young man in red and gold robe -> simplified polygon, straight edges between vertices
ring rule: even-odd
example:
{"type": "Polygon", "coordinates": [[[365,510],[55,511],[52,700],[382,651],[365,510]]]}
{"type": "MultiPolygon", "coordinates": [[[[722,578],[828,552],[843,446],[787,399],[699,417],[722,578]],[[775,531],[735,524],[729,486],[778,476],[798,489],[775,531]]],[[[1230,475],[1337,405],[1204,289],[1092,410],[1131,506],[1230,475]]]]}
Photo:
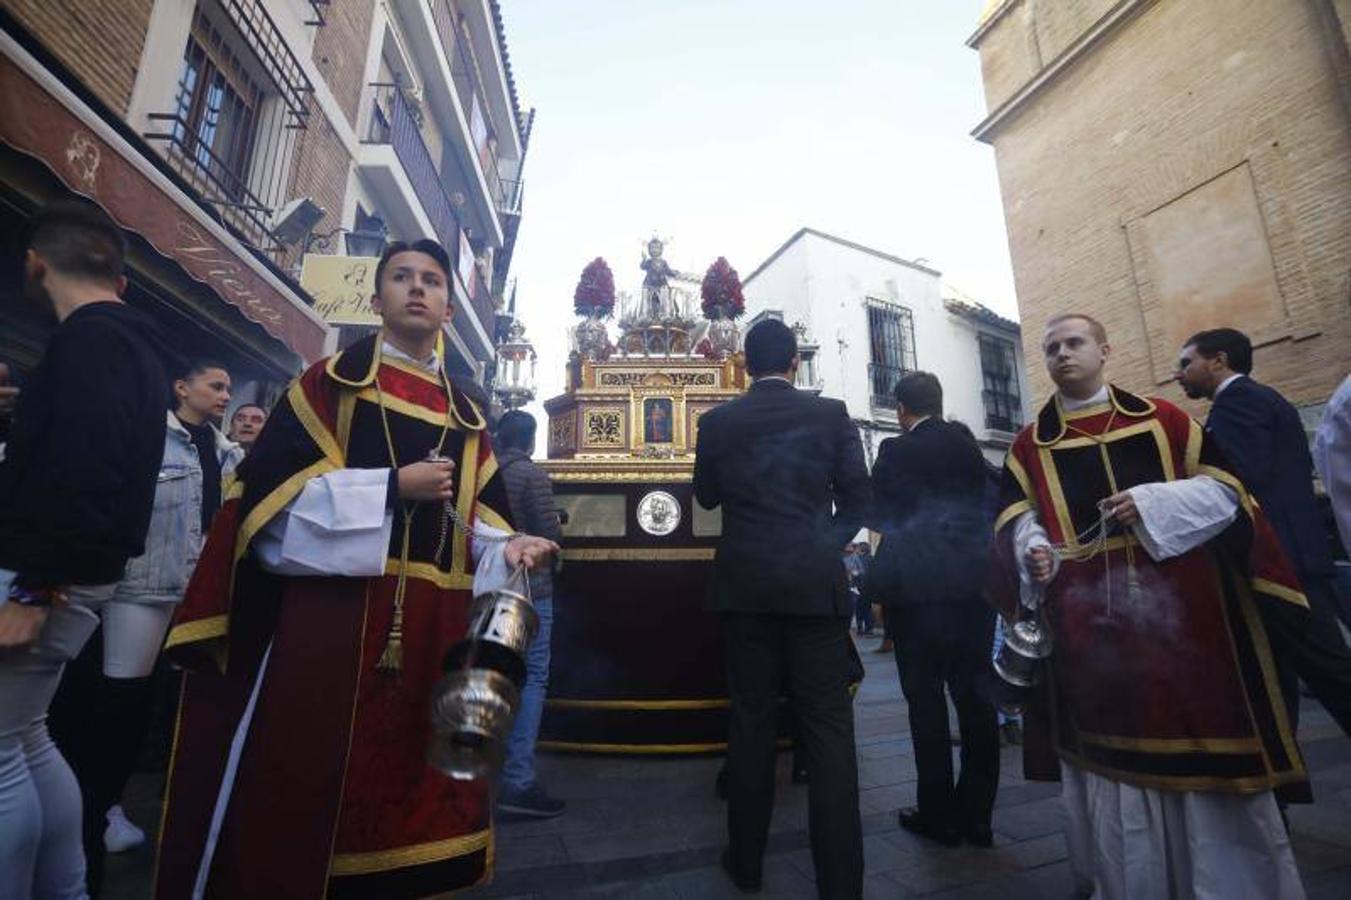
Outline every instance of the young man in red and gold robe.
{"type": "Polygon", "coordinates": [[[465,634],[471,596],[502,584],[517,565],[535,566],[558,550],[551,541],[512,533],[504,490],[479,409],[447,376],[440,331],[450,317],[450,261],[441,245],[426,240],[390,246],[377,268],[374,307],[383,319],[383,331],[306,370],[279,402],[232,487],[166,643],[170,654],[187,668],[166,800],[155,892],[157,898],[407,898],[433,895],[481,881],[491,869],[492,845],[488,784],[452,780],[427,765],[431,695],[446,650],[465,634]],[[474,531],[468,536],[447,519],[452,508],[474,531]]]}
{"type": "Polygon", "coordinates": [[[1025,758],[1028,778],[1062,779],[1071,861],[1079,888],[1105,900],[1160,896],[1303,897],[1303,889],[1272,789],[1305,781],[1304,765],[1288,724],[1265,633],[1253,599],[1259,592],[1303,608],[1304,596],[1262,513],[1196,422],[1165,400],[1140,398],[1104,382],[1103,371],[1110,349],[1103,326],[1084,315],[1052,318],[1043,337],[1044,359],[1058,390],[1033,423],[1018,434],[1006,461],[996,536],[995,596],[1006,615],[1039,606],[1054,642],[1041,692],[1029,703],[1025,758]]]}

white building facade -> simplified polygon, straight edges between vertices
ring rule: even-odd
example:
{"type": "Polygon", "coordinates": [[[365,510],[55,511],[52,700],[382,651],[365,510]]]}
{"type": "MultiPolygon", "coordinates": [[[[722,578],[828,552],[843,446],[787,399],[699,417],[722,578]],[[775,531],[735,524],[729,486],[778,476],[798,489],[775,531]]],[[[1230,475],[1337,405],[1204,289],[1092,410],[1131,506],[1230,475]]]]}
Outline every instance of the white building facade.
{"type": "Polygon", "coordinates": [[[744,280],[748,327],[762,317],[776,317],[793,326],[800,323],[816,348],[809,372],[800,373],[800,381],[814,381],[822,395],[844,400],[860,432],[870,468],[882,440],[899,433],[893,389],[903,372],[921,370],[935,374],[943,385],[945,417],[969,425],[988,460],[999,465],[1016,431],[1027,421],[1030,408],[1018,324],[944,286],[940,271],[806,227],[794,234],[744,280]]]}

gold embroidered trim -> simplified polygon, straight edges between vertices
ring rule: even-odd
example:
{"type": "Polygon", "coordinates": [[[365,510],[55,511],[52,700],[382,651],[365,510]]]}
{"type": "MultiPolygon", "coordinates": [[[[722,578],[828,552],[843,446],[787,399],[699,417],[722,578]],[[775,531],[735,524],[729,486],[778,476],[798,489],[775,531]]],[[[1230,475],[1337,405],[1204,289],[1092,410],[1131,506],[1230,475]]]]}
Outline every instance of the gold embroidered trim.
{"type": "Polygon", "coordinates": [[[1251,586],[1254,591],[1264,593],[1306,608],[1309,606],[1306,596],[1301,592],[1279,584],[1266,579],[1254,577],[1251,581],[1251,586]]]}
{"type": "MultiPolygon", "coordinates": [[[[160,822],[162,826],[166,822],[173,786],[173,776],[180,745],[183,710],[183,689],[187,675],[186,671],[179,676],[178,702],[176,708],[170,757],[168,763],[166,782],[162,793],[160,822]]],[[[166,829],[161,826],[156,837],[156,849],[152,880],[151,897],[158,895],[158,884],[163,856],[163,845],[166,829]]]]}
{"type": "Polygon", "coordinates": [[[1028,500],[1021,500],[1011,504],[1000,513],[995,522],[993,531],[996,533],[1020,515],[1025,512],[1034,510],[1035,508],[1032,502],[1028,500]]]}
{"type": "Polygon", "coordinates": [[[491,842],[492,828],[470,834],[443,840],[380,851],[334,854],[330,864],[330,875],[336,877],[366,874],[427,864],[472,854],[486,849],[491,842]]]}
{"type": "Polygon", "coordinates": [[[1026,497],[1029,501],[1033,502],[1036,495],[1033,490],[1030,478],[1025,468],[1021,462],[1011,451],[1006,458],[1006,463],[1026,497]]]}
{"type": "Polygon", "coordinates": [[[475,519],[488,526],[510,533],[515,531],[503,516],[485,504],[480,502],[475,506],[475,519]]]}
{"type": "Polygon", "coordinates": [[[477,491],[481,491],[498,471],[499,464],[495,454],[491,454],[483,463],[478,474],[476,481],[476,487],[477,491]]]}
{"type": "MultiPolygon", "coordinates": [[[[432,410],[389,393],[384,392],[384,405],[390,411],[438,426],[449,425],[449,430],[454,431],[462,430],[458,416],[432,410]]],[[[374,387],[365,387],[356,394],[359,399],[377,406],[380,404],[380,395],[374,387]]]]}
{"type": "MultiPolygon", "coordinates": [[[[438,588],[451,590],[472,589],[474,576],[461,572],[447,572],[430,563],[409,561],[406,567],[407,577],[429,582],[438,588]]],[[[402,562],[396,557],[389,557],[386,562],[385,575],[397,577],[402,562]]]]}
{"type": "Polygon", "coordinates": [[[207,618],[181,624],[174,627],[170,632],[165,643],[165,650],[176,646],[224,637],[228,629],[228,617],[225,613],[207,618]]]}
{"type": "Polygon", "coordinates": [[[438,387],[443,385],[438,373],[431,372],[424,368],[393,358],[386,358],[382,356],[381,364],[398,370],[426,381],[438,387]]]}
{"type": "Polygon", "coordinates": [[[293,381],[287,392],[287,398],[297,418],[311,438],[327,458],[337,466],[341,465],[343,456],[335,438],[327,428],[309,402],[299,379],[293,381]]]}
{"type": "Polygon", "coordinates": [[[340,468],[341,464],[323,458],[291,476],[279,485],[252,509],[240,525],[235,550],[235,562],[245,555],[252,540],[264,526],[302,491],[306,483],[312,478],[340,468]]]}
{"type": "Polygon", "coordinates": [[[1168,791],[1209,791],[1245,794],[1262,793],[1280,785],[1305,780],[1302,768],[1285,772],[1235,778],[1227,778],[1212,776],[1175,776],[1153,775],[1119,769],[1092,761],[1062,747],[1057,747],[1057,752],[1060,757],[1074,766],[1120,782],[1145,788],[1168,791]]]}
{"type": "Polygon", "coordinates": [[[1260,740],[1256,737],[1224,739],[1186,738],[1165,739],[1159,738],[1135,738],[1078,731],[1081,741],[1109,748],[1161,754],[1202,753],[1227,754],[1245,754],[1260,755],[1262,749],[1260,740]]]}
{"type": "Polygon", "coordinates": [[[1197,475],[1206,475],[1228,486],[1235,491],[1244,510],[1251,518],[1254,510],[1258,505],[1241,481],[1234,475],[1220,468],[1205,464],[1199,464],[1197,470],[1197,475]]]}
{"type": "Polygon", "coordinates": [[[1187,478],[1197,475],[1202,446],[1204,439],[1204,433],[1200,424],[1194,419],[1189,419],[1189,427],[1185,455],[1184,470],[1187,478]]]}

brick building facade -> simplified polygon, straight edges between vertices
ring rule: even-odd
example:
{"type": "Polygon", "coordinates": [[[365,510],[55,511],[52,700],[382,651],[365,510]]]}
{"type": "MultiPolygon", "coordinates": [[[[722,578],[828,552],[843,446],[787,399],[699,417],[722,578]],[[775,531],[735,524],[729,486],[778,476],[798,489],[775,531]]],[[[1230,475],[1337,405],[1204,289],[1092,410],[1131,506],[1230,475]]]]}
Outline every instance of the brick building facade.
{"type": "Polygon", "coordinates": [[[1314,415],[1351,365],[1351,0],[1086,0],[1072,4],[994,0],[967,44],[980,53],[989,113],[973,134],[995,147],[1033,394],[1043,398],[1051,389],[1038,346],[1043,322],[1057,312],[1080,309],[1104,321],[1115,348],[1111,377],[1128,388],[1186,402],[1170,381],[1181,340],[1198,329],[1228,325],[1247,331],[1257,344],[1254,373],[1314,415]]]}
{"type": "Polygon", "coordinates": [[[155,0],[1,0],[0,5],[11,13],[96,95],[115,112],[125,115],[129,106],[155,0]]]}
{"type": "MultiPolygon", "coordinates": [[[[132,232],[131,219],[164,225],[154,208],[161,194],[125,195],[110,183],[106,196],[94,189],[104,149],[113,150],[153,180],[164,180],[172,202],[220,233],[231,269],[215,267],[226,293],[189,298],[176,289],[143,298],[147,308],[174,307],[198,320],[183,341],[266,381],[266,397],[304,362],[339,344],[339,331],[325,325],[352,321],[335,313],[323,289],[353,283],[345,269],[366,268],[387,240],[438,239],[453,258],[453,300],[460,311],[447,331],[447,365],[455,376],[484,383],[493,377],[498,311],[521,212],[521,172],[533,114],[520,112],[498,0],[343,0],[0,0],[5,58],[14,64],[2,74],[20,94],[37,89],[78,122],[117,133],[111,145],[98,144],[68,119],[72,133],[42,134],[23,121],[27,113],[14,101],[0,126],[0,169],[0,211],[19,221],[37,205],[72,189],[102,202],[132,232]],[[269,283],[268,313],[260,314],[253,296],[232,303],[233,271],[247,266],[269,283]],[[275,315],[290,318],[306,346],[294,346],[257,324],[275,315]],[[323,274],[306,281],[308,260],[333,255],[358,258],[316,266],[323,274]],[[127,205],[118,217],[113,202],[127,205]]],[[[19,312],[0,310],[0,358],[23,371],[35,361],[44,337],[44,324],[19,312]]],[[[375,321],[361,306],[371,287],[362,283],[351,303],[361,321],[375,321]]],[[[173,239],[162,237],[156,247],[173,264],[173,239]]],[[[370,325],[342,333],[348,340],[370,325]]]]}

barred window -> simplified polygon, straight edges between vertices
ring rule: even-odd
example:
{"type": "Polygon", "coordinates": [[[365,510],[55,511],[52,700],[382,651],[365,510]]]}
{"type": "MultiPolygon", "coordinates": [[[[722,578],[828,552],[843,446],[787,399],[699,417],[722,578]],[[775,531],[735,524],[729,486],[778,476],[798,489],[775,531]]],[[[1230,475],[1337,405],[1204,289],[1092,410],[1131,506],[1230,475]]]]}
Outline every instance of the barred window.
{"type": "Polygon", "coordinates": [[[983,382],[983,399],[986,413],[985,424],[987,428],[1008,432],[1017,431],[1023,424],[1017,376],[1015,347],[1011,340],[986,333],[979,333],[979,345],[983,382]]]}
{"type": "Polygon", "coordinates": [[[894,392],[896,383],[904,373],[916,370],[913,316],[911,310],[903,306],[870,299],[867,306],[871,353],[869,369],[872,405],[876,407],[890,408],[895,405],[894,392]]]}
{"type": "Polygon", "coordinates": [[[264,96],[262,88],[250,75],[239,57],[229,49],[221,35],[199,10],[187,43],[177,101],[177,114],[172,124],[173,137],[227,198],[238,203],[248,194],[249,161],[255,141],[257,112],[264,96]]]}
{"type": "Polygon", "coordinates": [[[173,168],[224,223],[234,228],[249,245],[277,255],[284,250],[272,232],[273,214],[284,204],[294,139],[309,119],[312,85],[267,10],[265,0],[198,0],[184,52],[176,94],[169,110],[148,114],[152,127],[144,137],[163,143],[162,154],[173,168]]]}

